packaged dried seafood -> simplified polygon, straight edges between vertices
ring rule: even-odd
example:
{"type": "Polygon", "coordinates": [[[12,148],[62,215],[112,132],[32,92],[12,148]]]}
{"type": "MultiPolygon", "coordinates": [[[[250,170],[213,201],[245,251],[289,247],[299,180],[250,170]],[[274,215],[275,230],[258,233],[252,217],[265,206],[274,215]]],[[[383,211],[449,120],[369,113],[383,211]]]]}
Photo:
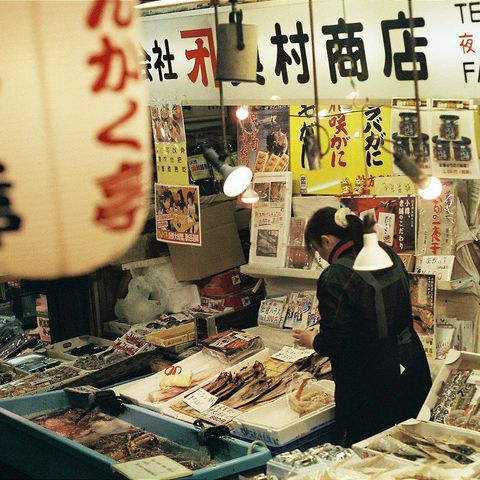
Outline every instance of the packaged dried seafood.
{"type": "Polygon", "coordinates": [[[264,345],[260,337],[248,334],[244,332],[232,330],[228,330],[209,337],[201,341],[201,344],[209,354],[229,361],[230,363],[234,361],[237,362],[263,349],[264,345]]]}

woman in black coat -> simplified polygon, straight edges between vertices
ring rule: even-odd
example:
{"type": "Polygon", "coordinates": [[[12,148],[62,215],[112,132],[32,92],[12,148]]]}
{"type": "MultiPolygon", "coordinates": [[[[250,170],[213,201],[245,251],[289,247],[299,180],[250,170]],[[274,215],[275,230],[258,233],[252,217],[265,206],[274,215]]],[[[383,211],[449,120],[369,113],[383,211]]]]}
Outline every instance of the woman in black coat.
{"type": "Polygon", "coordinates": [[[363,245],[363,224],[361,219],[351,214],[349,209],[325,207],[317,211],[308,222],[305,234],[306,244],[331,264],[318,279],[317,294],[321,318],[319,334],[311,330],[294,330],[293,335],[299,345],[314,349],[321,355],[330,357],[335,384],[336,418],[340,444],[347,446],[386,429],[408,418],[416,417],[431,386],[430,372],[422,344],[413,327],[412,312],[407,273],[402,262],[391,249],[383,245],[393,263],[391,267],[371,272],[360,272],[352,269],[357,254],[363,245]]]}

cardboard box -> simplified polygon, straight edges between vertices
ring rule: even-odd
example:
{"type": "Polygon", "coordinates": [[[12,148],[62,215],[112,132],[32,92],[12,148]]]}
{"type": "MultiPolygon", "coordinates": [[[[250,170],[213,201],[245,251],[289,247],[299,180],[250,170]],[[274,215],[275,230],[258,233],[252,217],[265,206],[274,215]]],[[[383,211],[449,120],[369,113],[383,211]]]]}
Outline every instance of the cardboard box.
{"type": "Polygon", "coordinates": [[[264,297],[263,292],[253,292],[252,287],[239,292],[235,292],[231,294],[218,297],[201,297],[201,305],[203,305],[212,308],[221,308],[230,307],[235,310],[239,310],[261,301],[264,297]]]}
{"type": "Polygon", "coordinates": [[[202,247],[184,245],[168,244],[174,272],[178,281],[190,281],[202,279],[245,263],[245,259],[234,218],[234,201],[229,201],[201,206],[201,225],[202,247]]]}
{"type": "Polygon", "coordinates": [[[234,268],[212,276],[199,282],[200,291],[202,296],[213,297],[222,296],[233,292],[237,292],[254,283],[255,279],[240,272],[239,268],[234,268]]]}

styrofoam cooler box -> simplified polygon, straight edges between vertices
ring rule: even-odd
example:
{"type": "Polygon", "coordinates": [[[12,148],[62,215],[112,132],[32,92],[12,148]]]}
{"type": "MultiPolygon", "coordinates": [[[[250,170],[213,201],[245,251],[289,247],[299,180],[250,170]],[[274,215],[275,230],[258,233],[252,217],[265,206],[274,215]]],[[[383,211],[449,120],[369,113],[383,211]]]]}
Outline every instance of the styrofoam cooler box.
{"type": "MultiPolygon", "coordinates": [[[[479,376],[480,374],[480,354],[470,352],[451,350],[448,353],[433,383],[429,393],[417,417],[418,419],[428,421],[431,419],[431,413],[436,404],[442,388],[445,382],[453,369],[466,369],[479,370],[479,376]]],[[[480,375],[478,378],[480,384],[480,375]]]]}
{"type": "MultiPolygon", "coordinates": [[[[416,419],[408,419],[402,423],[354,444],[352,448],[360,457],[365,458],[377,455],[382,452],[369,448],[374,442],[398,431],[400,427],[422,436],[426,436],[434,438],[445,437],[451,437],[456,439],[459,444],[469,443],[474,445],[480,450],[480,434],[472,431],[428,421],[423,421],[416,419]]],[[[480,471],[480,454],[476,454],[472,464],[455,466],[438,464],[429,467],[432,472],[438,469],[438,472],[447,472],[457,479],[469,479],[480,471]]],[[[418,466],[421,462],[402,458],[404,462],[418,466]]]]}
{"type": "MultiPolygon", "coordinates": [[[[63,390],[31,396],[0,400],[0,461],[34,478],[55,479],[116,479],[121,478],[110,468],[117,462],[113,459],[27,420],[24,416],[55,409],[74,407],[86,407],[63,390]]],[[[218,463],[214,466],[197,470],[188,478],[207,479],[217,479],[262,466],[272,457],[267,448],[255,445],[249,455],[249,443],[229,437],[221,437],[213,459],[218,463]]],[[[199,449],[198,437],[199,429],[191,425],[161,416],[132,405],[126,405],[125,410],[118,418],[148,431],[192,449],[199,449]]]]}
{"type": "MultiPolygon", "coordinates": [[[[322,425],[327,425],[335,419],[335,404],[333,403],[308,414],[301,416],[288,407],[287,394],[283,396],[274,401],[244,413],[233,419],[234,427],[232,434],[249,439],[259,439],[271,446],[282,446],[308,434],[322,425]]],[[[318,388],[334,396],[334,382],[329,380],[319,380],[318,388]]]]}

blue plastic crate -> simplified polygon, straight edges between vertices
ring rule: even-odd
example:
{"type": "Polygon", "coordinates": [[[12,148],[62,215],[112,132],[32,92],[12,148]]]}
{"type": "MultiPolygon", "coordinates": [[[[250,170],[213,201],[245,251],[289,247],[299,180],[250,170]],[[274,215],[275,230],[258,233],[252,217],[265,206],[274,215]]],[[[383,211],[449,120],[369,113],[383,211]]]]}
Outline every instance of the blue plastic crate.
{"type": "MultiPolygon", "coordinates": [[[[34,478],[51,479],[118,479],[123,477],[112,471],[111,466],[117,461],[46,429],[22,417],[24,416],[53,409],[84,406],[77,404],[75,398],[62,391],[56,391],[36,395],[0,400],[0,461],[34,478]]],[[[221,478],[263,465],[271,458],[271,452],[266,448],[255,446],[252,454],[248,455],[249,443],[227,436],[224,441],[224,447],[214,457],[218,465],[194,471],[188,478],[205,479],[214,479],[221,478]]],[[[198,450],[199,446],[197,439],[199,429],[191,425],[133,405],[127,405],[124,413],[120,414],[118,418],[183,445],[198,450]]]]}

